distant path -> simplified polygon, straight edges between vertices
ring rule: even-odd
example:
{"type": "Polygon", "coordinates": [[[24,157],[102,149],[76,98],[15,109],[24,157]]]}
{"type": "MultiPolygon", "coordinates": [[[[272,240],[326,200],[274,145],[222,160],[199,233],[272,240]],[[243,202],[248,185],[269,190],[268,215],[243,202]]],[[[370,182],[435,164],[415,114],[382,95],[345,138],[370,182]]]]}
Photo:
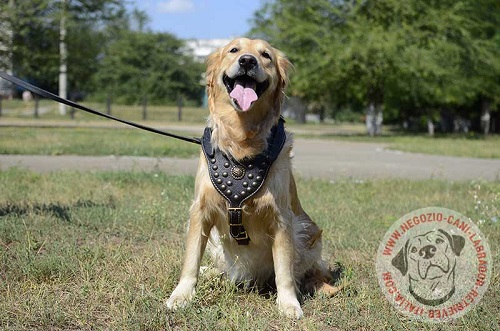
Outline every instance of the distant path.
{"type": "MultiPolygon", "coordinates": [[[[361,179],[382,178],[428,179],[435,178],[451,180],[467,180],[482,179],[491,181],[500,179],[500,160],[465,158],[408,153],[386,150],[383,144],[310,139],[296,139],[294,150],[293,163],[297,173],[304,177],[332,180],[347,178],[361,179]]],[[[0,169],[6,169],[12,167],[26,168],[38,172],[47,172],[61,170],[98,171],[107,170],[111,171],[126,170],[153,171],[158,169],[166,173],[195,175],[198,159],[156,158],[145,157],[113,156],[40,156],[18,155],[0,155],[0,169]]]]}

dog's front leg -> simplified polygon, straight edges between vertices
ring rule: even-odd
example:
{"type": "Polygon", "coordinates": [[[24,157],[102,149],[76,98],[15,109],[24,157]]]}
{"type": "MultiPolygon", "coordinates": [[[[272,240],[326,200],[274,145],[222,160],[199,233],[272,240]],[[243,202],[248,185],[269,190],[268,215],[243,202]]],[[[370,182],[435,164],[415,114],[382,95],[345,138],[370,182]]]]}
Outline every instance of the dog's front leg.
{"type": "Polygon", "coordinates": [[[195,293],[195,288],[198,278],[201,260],[205,249],[210,231],[212,226],[201,217],[201,213],[197,212],[196,204],[191,213],[186,243],[186,250],[184,262],[179,282],[167,302],[167,307],[170,309],[174,309],[185,306],[192,298],[195,293]]]}
{"type": "Polygon", "coordinates": [[[274,265],[277,290],[277,303],[280,310],[287,316],[299,319],[304,315],[297,297],[295,280],[293,275],[294,255],[294,244],[292,236],[292,229],[289,227],[279,226],[276,231],[272,249],[274,265]]]}

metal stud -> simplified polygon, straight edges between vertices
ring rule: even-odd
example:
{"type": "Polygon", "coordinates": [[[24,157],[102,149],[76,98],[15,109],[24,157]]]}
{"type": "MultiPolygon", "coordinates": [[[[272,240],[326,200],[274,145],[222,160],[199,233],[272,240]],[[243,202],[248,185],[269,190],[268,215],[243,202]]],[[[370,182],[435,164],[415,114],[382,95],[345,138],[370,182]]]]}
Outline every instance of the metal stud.
{"type": "Polygon", "coordinates": [[[226,194],[231,195],[232,193],[232,192],[229,188],[226,192],[226,194]]]}
{"type": "Polygon", "coordinates": [[[218,166],[217,165],[213,165],[212,168],[214,171],[217,170],[218,170],[218,166]]]}
{"type": "Polygon", "coordinates": [[[219,176],[219,173],[217,172],[216,172],[212,175],[216,178],[220,177],[219,176]]]}
{"type": "Polygon", "coordinates": [[[254,165],[252,164],[250,164],[246,167],[249,169],[253,169],[254,167],[254,165]]]}
{"type": "Polygon", "coordinates": [[[221,185],[221,189],[224,190],[226,189],[226,185],[221,185]]]}
{"type": "Polygon", "coordinates": [[[211,161],[212,164],[216,163],[216,159],[214,158],[212,158],[211,161]]]}
{"type": "Polygon", "coordinates": [[[221,184],[222,183],[222,179],[218,178],[216,181],[217,184],[221,184]]]}
{"type": "Polygon", "coordinates": [[[256,179],[257,181],[261,181],[262,179],[262,177],[261,176],[257,176],[256,179]]]}
{"type": "Polygon", "coordinates": [[[239,197],[236,193],[233,197],[235,199],[239,199],[239,197]]]}
{"type": "Polygon", "coordinates": [[[254,189],[252,187],[248,187],[245,189],[249,192],[250,192],[254,189]]]}
{"type": "Polygon", "coordinates": [[[233,177],[234,178],[238,180],[243,178],[245,174],[245,170],[243,167],[236,165],[231,170],[231,174],[233,177]]]}
{"type": "Polygon", "coordinates": [[[249,175],[248,173],[248,178],[251,179],[255,178],[254,177],[254,175],[250,173],[249,175]]]}
{"type": "Polygon", "coordinates": [[[259,186],[259,183],[255,182],[252,182],[252,186],[255,187],[259,186]]]}
{"type": "Polygon", "coordinates": [[[232,181],[229,180],[226,182],[227,186],[232,186],[233,182],[232,184],[232,181]]]}
{"type": "Polygon", "coordinates": [[[240,193],[243,197],[246,193],[246,191],[241,191],[240,193]]]}
{"type": "Polygon", "coordinates": [[[228,175],[228,173],[227,172],[223,172],[222,175],[223,177],[227,177],[228,175]]]}
{"type": "Polygon", "coordinates": [[[248,181],[247,183],[246,181],[242,183],[243,187],[248,187],[248,181]]]}

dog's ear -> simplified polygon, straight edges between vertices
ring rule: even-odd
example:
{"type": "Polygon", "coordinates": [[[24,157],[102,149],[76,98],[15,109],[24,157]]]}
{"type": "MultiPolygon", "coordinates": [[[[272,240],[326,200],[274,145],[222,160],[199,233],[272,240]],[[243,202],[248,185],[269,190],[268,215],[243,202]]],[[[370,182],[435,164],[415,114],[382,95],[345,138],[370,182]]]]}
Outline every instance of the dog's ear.
{"type": "Polygon", "coordinates": [[[276,50],[277,58],[277,65],[279,77],[279,87],[282,91],[283,90],[288,86],[289,82],[289,75],[290,75],[293,68],[292,64],[291,63],[281,51],[276,50]]]}
{"type": "Polygon", "coordinates": [[[397,268],[402,274],[404,277],[406,274],[408,269],[407,254],[406,250],[407,252],[408,240],[405,245],[392,260],[391,262],[393,266],[397,268]]]}
{"type": "Polygon", "coordinates": [[[454,253],[458,256],[460,256],[461,251],[464,247],[465,243],[465,238],[459,235],[452,235],[452,249],[454,253]]]}
{"type": "Polygon", "coordinates": [[[206,60],[206,67],[207,67],[205,76],[207,87],[212,87],[215,82],[216,76],[215,78],[215,73],[218,65],[220,64],[221,60],[221,54],[222,50],[223,49],[219,48],[209,55],[206,60]]]}
{"type": "Polygon", "coordinates": [[[284,92],[289,83],[289,76],[293,70],[293,66],[289,60],[286,57],[283,52],[275,49],[275,53],[277,56],[276,64],[279,77],[278,78],[278,84],[276,88],[276,92],[275,99],[276,100],[275,109],[280,112],[284,99],[284,92]]]}
{"type": "Polygon", "coordinates": [[[460,256],[461,251],[464,247],[465,243],[465,239],[463,236],[457,235],[452,235],[448,234],[445,230],[439,229],[438,231],[442,233],[447,237],[451,247],[452,251],[454,252],[456,256],[460,256]]]}
{"type": "Polygon", "coordinates": [[[205,75],[206,87],[209,105],[210,105],[209,109],[213,109],[213,105],[210,104],[215,101],[215,93],[217,93],[216,84],[216,78],[217,80],[216,73],[217,69],[222,59],[222,53],[223,49],[219,48],[209,55],[206,60],[206,67],[207,67],[205,75]]]}

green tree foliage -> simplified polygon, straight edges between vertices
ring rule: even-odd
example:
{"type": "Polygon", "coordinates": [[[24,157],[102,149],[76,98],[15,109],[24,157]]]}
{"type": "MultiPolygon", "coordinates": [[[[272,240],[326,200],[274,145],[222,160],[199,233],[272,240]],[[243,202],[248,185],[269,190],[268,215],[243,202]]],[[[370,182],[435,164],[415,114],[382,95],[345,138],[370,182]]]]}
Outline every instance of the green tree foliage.
{"type": "Polygon", "coordinates": [[[351,1],[331,0],[276,0],[267,2],[254,16],[252,35],[265,38],[286,52],[296,67],[296,73],[292,80],[292,94],[300,96],[310,101],[321,102],[333,109],[383,109],[397,121],[425,116],[432,120],[437,120],[438,112],[444,109],[471,118],[477,115],[477,100],[487,100],[491,110],[498,109],[499,100],[499,38],[498,34],[500,2],[492,0],[379,0],[351,1]]]}
{"type": "Polygon", "coordinates": [[[147,33],[136,31],[128,31],[118,39],[109,44],[104,53],[100,68],[95,77],[97,90],[104,92],[118,102],[131,103],[139,103],[145,95],[153,102],[169,103],[174,102],[179,94],[191,100],[201,101],[203,89],[200,80],[203,69],[201,64],[195,63],[191,56],[185,55],[183,42],[166,33],[147,33]]]}
{"type": "Polygon", "coordinates": [[[7,33],[0,33],[0,67],[9,69],[12,65],[15,74],[53,92],[57,91],[60,59],[59,48],[59,31],[62,14],[65,18],[67,34],[65,39],[68,52],[67,62],[70,98],[75,96],[75,92],[81,95],[90,95],[101,99],[108,95],[118,102],[134,103],[141,102],[143,96],[147,94],[149,103],[175,102],[179,94],[186,98],[200,102],[203,88],[200,84],[202,65],[194,62],[186,53],[183,42],[171,35],[153,33],[147,29],[149,19],[145,13],[136,9],[128,10],[123,0],[36,0],[30,1],[0,0],[0,32],[12,32],[12,37],[7,33]]]}
{"type": "MultiPolygon", "coordinates": [[[[71,90],[82,90],[85,83],[96,70],[96,57],[99,53],[99,48],[105,38],[100,28],[112,21],[124,19],[125,11],[122,1],[114,0],[66,0],[65,2],[57,0],[35,0],[31,1],[5,0],[0,3],[0,9],[5,19],[4,29],[10,29],[12,33],[12,41],[6,33],[0,34],[0,44],[9,46],[4,49],[12,53],[11,59],[15,74],[52,91],[56,90],[59,71],[59,27],[61,15],[66,15],[68,24],[66,41],[68,50],[68,72],[71,90]]],[[[0,56],[6,61],[8,57],[0,52],[0,56]]]]}

